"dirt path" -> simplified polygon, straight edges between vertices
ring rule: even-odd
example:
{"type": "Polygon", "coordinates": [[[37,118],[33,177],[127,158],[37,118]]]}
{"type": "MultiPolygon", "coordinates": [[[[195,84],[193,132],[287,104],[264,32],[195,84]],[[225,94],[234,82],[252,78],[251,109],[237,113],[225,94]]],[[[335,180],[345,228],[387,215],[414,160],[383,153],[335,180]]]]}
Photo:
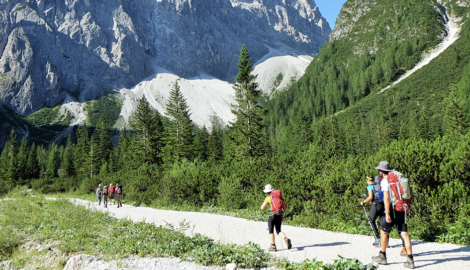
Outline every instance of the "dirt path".
{"type": "MultiPolygon", "coordinates": [[[[142,207],[136,207],[125,205],[121,209],[112,204],[106,209],[96,203],[92,203],[84,200],[74,199],[75,203],[94,209],[108,212],[118,218],[129,218],[134,221],[144,221],[165,226],[168,222],[177,228],[182,221],[189,222],[191,229],[187,230],[185,234],[192,235],[198,233],[208,236],[223,243],[245,244],[251,241],[258,244],[263,248],[267,249],[269,245],[267,222],[258,222],[237,218],[204,213],[168,211],[142,207]]],[[[315,258],[320,261],[331,262],[339,255],[348,258],[356,258],[365,263],[371,262],[371,256],[377,255],[379,249],[372,246],[373,238],[368,236],[343,234],[308,228],[302,228],[290,226],[282,226],[283,230],[288,237],[292,239],[293,247],[290,251],[286,249],[285,243],[276,237],[276,244],[279,250],[274,255],[296,262],[315,258]]],[[[429,270],[434,269],[470,269],[470,247],[448,244],[428,243],[420,241],[413,241],[413,249],[415,257],[415,264],[417,268],[429,270]]],[[[389,265],[380,267],[380,269],[403,269],[404,258],[399,256],[401,248],[401,241],[393,238],[390,242],[391,248],[386,251],[389,265]]]]}

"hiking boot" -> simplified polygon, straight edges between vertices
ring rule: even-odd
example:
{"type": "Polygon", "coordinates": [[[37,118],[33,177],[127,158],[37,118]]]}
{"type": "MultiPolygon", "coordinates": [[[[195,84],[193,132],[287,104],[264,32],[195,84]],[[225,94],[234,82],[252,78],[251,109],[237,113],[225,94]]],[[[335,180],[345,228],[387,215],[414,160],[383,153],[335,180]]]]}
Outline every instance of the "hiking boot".
{"type": "Polygon", "coordinates": [[[287,245],[287,249],[291,249],[292,247],[291,240],[288,238],[286,238],[284,239],[287,245]]]}
{"type": "Polygon", "coordinates": [[[276,252],[277,251],[276,246],[275,244],[271,244],[269,248],[268,249],[269,252],[276,252]]]}
{"type": "Polygon", "coordinates": [[[401,256],[405,257],[408,256],[408,254],[405,247],[402,247],[402,249],[400,253],[400,257],[401,256]]]}
{"type": "Polygon", "coordinates": [[[408,258],[407,257],[407,262],[404,263],[404,267],[412,269],[415,269],[414,261],[412,259],[408,258]]]}
{"type": "Polygon", "coordinates": [[[380,252],[378,256],[374,256],[373,255],[372,260],[375,262],[379,264],[385,265],[387,264],[387,260],[384,254],[380,252]]]}
{"type": "Polygon", "coordinates": [[[381,242],[381,241],[380,237],[379,239],[376,239],[373,244],[373,246],[380,246],[381,242]]]}

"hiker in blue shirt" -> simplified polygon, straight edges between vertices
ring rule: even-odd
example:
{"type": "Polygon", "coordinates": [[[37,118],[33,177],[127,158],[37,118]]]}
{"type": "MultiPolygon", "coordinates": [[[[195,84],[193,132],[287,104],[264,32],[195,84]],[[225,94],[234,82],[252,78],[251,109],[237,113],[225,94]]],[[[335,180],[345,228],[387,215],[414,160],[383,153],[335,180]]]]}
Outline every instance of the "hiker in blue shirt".
{"type": "Polygon", "coordinates": [[[371,222],[372,220],[371,225],[374,235],[377,240],[373,243],[373,246],[377,246],[380,245],[380,235],[375,221],[376,221],[377,217],[382,216],[384,212],[384,207],[383,200],[382,198],[382,202],[379,201],[378,194],[376,194],[375,188],[375,184],[374,179],[372,175],[368,175],[366,178],[368,186],[367,187],[368,198],[363,201],[361,201],[361,206],[368,202],[371,202],[371,206],[370,215],[369,215],[371,222]]]}

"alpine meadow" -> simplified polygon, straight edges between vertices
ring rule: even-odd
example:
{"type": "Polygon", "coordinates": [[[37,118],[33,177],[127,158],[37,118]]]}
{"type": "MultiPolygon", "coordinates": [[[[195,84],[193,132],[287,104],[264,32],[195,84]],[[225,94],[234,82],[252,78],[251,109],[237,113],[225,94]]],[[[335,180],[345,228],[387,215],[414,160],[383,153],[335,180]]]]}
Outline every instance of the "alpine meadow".
{"type": "MultiPolygon", "coordinates": [[[[9,136],[0,156],[0,196],[5,197],[21,188],[30,189],[37,194],[75,197],[93,194],[100,183],[121,183],[124,188],[124,203],[161,209],[199,211],[210,208],[217,213],[236,213],[245,218],[263,221],[267,218],[259,213],[259,206],[265,198],[263,188],[268,184],[280,189],[287,203],[288,224],[351,234],[372,235],[359,203],[366,192],[365,176],[378,174],[375,168],[380,161],[386,161],[409,178],[413,194],[413,205],[407,217],[408,231],[413,239],[470,246],[470,0],[349,0],[344,3],[329,39],[319,49],[303,75],[287,87],[270,93],[263,92],[253,72],[255,66],[248,43],[241,46],[238,61],[231,64],[237,72],[231,79],[236,101],[229,105],[234,120],[226,122],[216,115],[212,116],[210,126],[198,126],[192,119],[192,108],[180,88],[183,81],[178,79],[172,82],[164,113],[152,107],[152,102],[145,93],[127,122],[120,114],[124,102],[111,92],[104,92],[100,98],[86,101],[84,108],[87,116],[82,122],[72,122],[72,115],[59,107],[45,107],[27,116],[21,116],[2,104],[0,115],[7,124],[9,136]],[[394,84],[405,74],[429,56],[448,36],[450,23],[454,23],[459,30],[458,39],[431,61],[404,79],[394,84]],[[16,132],[22,124],[30,126],[34,141],[16,132]],[[73,132],[60,140],[50,140],[60,132],[59,127],[68,127],[73,132]]],[[[210,242],[210,249],[221,248],[202,236],[191,238],[172,234],[171,238],[182,238],[188,246],[199,241],[210,242]]],[[[0,242],[0,258],[7,258],[13,253],[11,245],[0,242]]],[[[288,266],[282,266],[287,269],[318,269],[299,265],[288,266]]],[[[246,267],[263,267],[253,259],[246,267]]],[[[140,224],[145,230],[154,231],[158,229],[140,224]]],[[[390,235],[397,239],[398,233],[394,230],[390,235]]],[[[251,244],[237,249],[249,250],[251,244]]],[[[158,230],[158,235],[170,233],[158,230]]],[[[250,253],[262,252],[253,248],[250,253]]],[[[146,249],[144,255],[153,253],[146,249]]]]}

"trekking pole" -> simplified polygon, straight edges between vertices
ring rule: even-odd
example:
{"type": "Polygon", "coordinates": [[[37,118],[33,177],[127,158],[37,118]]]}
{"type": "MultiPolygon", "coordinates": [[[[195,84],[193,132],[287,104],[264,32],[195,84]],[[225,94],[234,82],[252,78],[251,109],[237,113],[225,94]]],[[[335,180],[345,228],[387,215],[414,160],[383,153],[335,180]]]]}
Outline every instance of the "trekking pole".
{"type": "Polygon", "coordinates": [[[369,224],[374,236],[375,240],[376,240],[380,239],[375,235],[374,228],[372,224],[373,221],[371,220],[366,211],[364,205],[362,205],[362,207],[366,216],[366,218],[369,224]]]}

